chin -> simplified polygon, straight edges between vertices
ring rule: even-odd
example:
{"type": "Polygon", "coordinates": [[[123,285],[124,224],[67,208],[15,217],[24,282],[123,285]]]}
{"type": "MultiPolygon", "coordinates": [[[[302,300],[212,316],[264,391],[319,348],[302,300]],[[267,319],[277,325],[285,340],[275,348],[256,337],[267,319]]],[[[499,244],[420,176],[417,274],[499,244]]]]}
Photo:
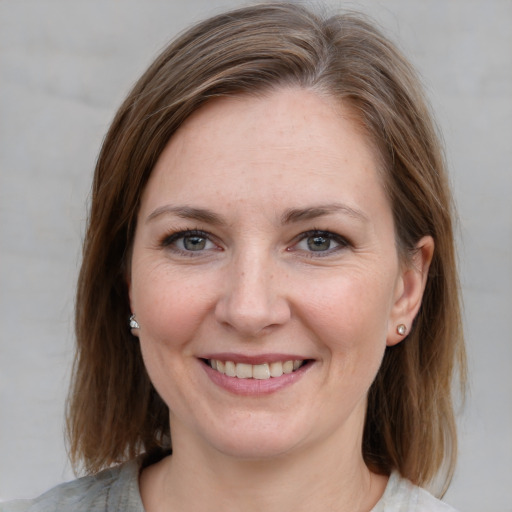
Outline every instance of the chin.
{"type": "Polygon", "coordinates": [[[239,422],[236,429],[221,428],[218,436],[212,437],[210,432],[209,439],[210,445],[223,454],[230,457],[247,460],[266,460],[284,456],[306,442],[307,435],[305,431],[301,432],[294,428],[290,428],[290,421],[287,425],[275,424],[271,425],[267,420],[258,423],[252,420],[250,425],[239,422]]]}
{"type": "Polygon", "coordinates": [[[261,437],[248,440],[241,440],[237,443],[232,442],[220,444],[216,446],[217,450],[227,456],[236,459],[251,461],[261,461],[270,460],[282,457],[291,452],[294,446],[289,441],[279,440],[270,440],[267,438],[261,437]]]}

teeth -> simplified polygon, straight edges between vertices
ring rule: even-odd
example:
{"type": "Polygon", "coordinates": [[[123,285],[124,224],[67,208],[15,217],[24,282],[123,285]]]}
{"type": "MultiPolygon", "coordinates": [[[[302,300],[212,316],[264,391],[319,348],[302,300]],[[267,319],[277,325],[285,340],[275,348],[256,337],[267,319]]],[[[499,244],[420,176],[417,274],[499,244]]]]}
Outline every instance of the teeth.
{"type": "Polygon", "coordinates": [[[288,374],[293,372],[293,361],[287,361],[283,363],[283,372],[284,374],[288,374]]]}
{"type": "Polygon", "coordinates": [[[236,375],[236,366],[234,362],[230,361],[226,361],[225,364],[225,374],[230,377],[235,377],[236,375]]]}
{"type": "Polygon", "coordinates": [[[280,362],[274,362],[270,364],[270,373],[271,377],[280,377],[283,373],[283,364],[280,362]]]}
{"type": "Polygon", "coordinates": [[[248,364],[238,363],[236,365],[236,374],[237,378],[247,379],[248,378],[252,378],[252,365],[248,364]]]}
{"type": "Polygon", "coordinates": [[[270,378],[271,374],[270,373],[269,365],[265,363],[265,364],[256,365],[252,366],[252,377],[255,379],[265,380],[270,378]]]}
{"type": "Polygon", "coordinates": [[[260,380],[266,380],[270,378],[280,377],[284,374],[289,374],[301,367],[304,362],[303,360],[290,360],[282,362],[276,362],[253,365],[245,363],[235,363],[231,361],[222,361],[213,359],[208,361],[211,367],[215,370],[230,377],[236,377],[242,379],[248,379],[252,378],[260,380]]]}

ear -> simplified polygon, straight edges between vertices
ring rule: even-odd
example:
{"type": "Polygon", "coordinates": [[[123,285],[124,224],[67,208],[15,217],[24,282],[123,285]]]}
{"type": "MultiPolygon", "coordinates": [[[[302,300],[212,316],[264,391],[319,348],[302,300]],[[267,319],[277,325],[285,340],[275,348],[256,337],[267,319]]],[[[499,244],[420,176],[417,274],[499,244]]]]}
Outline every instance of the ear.
{"type": "Polygon", "coordinates": [[[418,312],[421,305],[423,295],[427,281],[428,273],[434,252],[434,239],[430,236],[425,236],[418,242],[416,246],[410,262],[404,265],[400,276],[397,282],[395,298],[389,321],[387,341],[387,346],[391,346],[395,345],[404,339],[409,331],[418,312]],[[402,324],[405,326],[405,333],[399,333],[396,328],[402,324]]]}
{"type": "Polygon", "coordinates": [[[125,276],[125,280],[128,293],[129,302],[130,306],[130,310],[133,311],[132,289],[131,275],[132,274],[128,273],[125,276]]]}
{"type": "MultiPolygon", "coordinates": [[[[131,270],[131,267],[126,273],[125,275],[126,285],[127,286],[130,309],[133,315],[135,314],[134,310],[132,294],[131,270]]],[[[139,331],[140,327],[138,328],[134,328],[131,326],[132,322],[132,318],[130,318],[130,322],[131,332],[134,336],[139,337],[139,331]]]]}

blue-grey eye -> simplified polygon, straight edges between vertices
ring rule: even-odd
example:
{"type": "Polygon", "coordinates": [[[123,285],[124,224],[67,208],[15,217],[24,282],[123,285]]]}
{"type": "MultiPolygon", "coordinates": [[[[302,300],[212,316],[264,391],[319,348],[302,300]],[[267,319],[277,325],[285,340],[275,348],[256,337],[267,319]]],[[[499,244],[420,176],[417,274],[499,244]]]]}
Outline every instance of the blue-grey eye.
{"type": "Polygon", "coordinates": [[[345,247],[349,245],[345,238],[337,234],[326,231],[316,230],[312,230],[301,234],[299,241],[293,246],[293,250],[303,251],[306,253],[327,253],[329,254],[345,247]]]}
{"type": "Polygon", "coordinates": [[[208,240],[206,238],[199,236],[194,235],[190,236],[182,236],[182,244],[184,249],[190,251],[198,251],[203,250],[206,248],[208,240]]]}
{"type": "Polygon", "coordinates": [[[330,249],[333,241],[329,237],[318,235],[314,235],[316,236],[311,236],[306,239],[308,248],[312,251],[325,251],[330,249]]]}
{"type": "Polygon", "coordinates": [[[210,239],[208,234],[201,231],[191,230],[185,230],[170,235],[163,239],[161,243],[163,247],[186,253],[206,251],[215,249],[218,246],[210,239]]]}

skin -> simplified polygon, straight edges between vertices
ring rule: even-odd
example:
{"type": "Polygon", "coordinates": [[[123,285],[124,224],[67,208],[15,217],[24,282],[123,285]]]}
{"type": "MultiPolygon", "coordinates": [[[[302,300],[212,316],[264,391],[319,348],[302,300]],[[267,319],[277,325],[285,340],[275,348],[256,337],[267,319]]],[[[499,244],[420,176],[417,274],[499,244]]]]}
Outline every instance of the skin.
{"type": "Polygon", "coordinates": [[[330,510],[343,511],[370,510],[384,492],[386,477],[371,475],[362,460],[361,447],[367,392],[377,372],[386,348],[404,340],[395,327],[401,323],[410,326],[419,308],[433,249],[432,238],[421,239],[411,265],[403,265],[397,254],[391,207],[383,189],[374,153],[349,113],[330,100],[306,89],[279,89],[261,97],[241,96],[214,100],[193,114],[170,141],[157,162],[142,197],[134,243],[129,288],[131,306],[141,327],[133,332],[139,337],[148,375],[170,409],[173,455],[144,470],[139,483],[146,510],[330,510]],[[239,393],[215,384],[203,360],[228,352],[232,357],[309,359],[309,363],[292,382],[271,393],[239,393]]]}

